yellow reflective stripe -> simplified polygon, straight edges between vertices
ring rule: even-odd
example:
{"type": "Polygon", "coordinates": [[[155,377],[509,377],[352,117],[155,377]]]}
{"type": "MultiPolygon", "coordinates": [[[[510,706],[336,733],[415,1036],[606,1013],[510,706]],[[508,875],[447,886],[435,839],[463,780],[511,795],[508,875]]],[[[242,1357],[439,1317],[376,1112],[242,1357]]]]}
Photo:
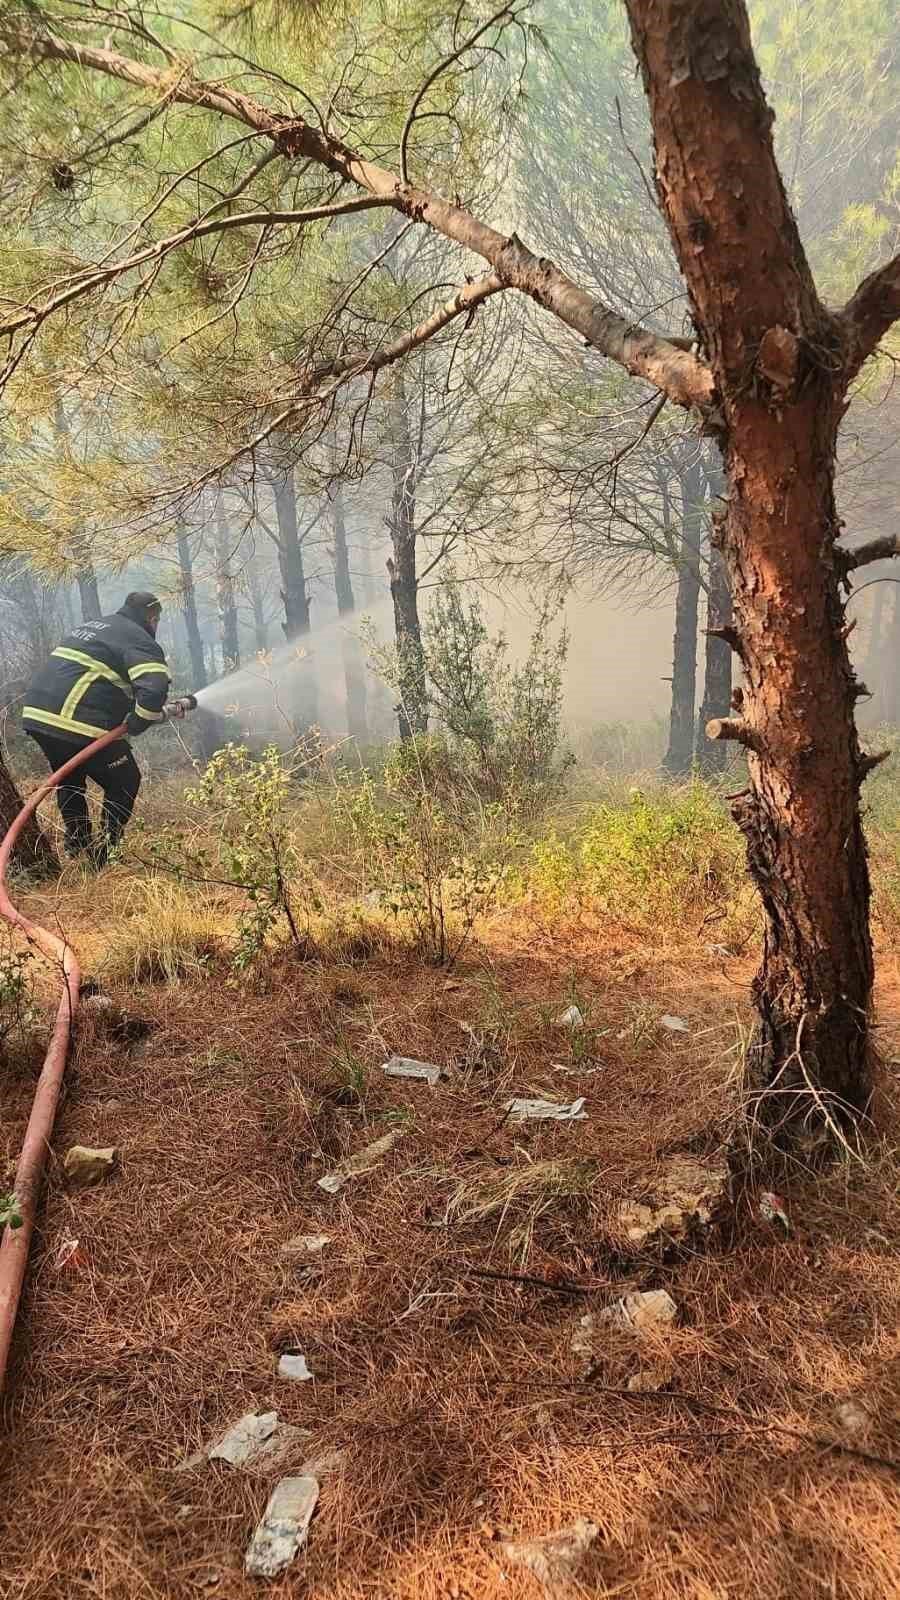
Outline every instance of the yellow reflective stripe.
{"type": "Polygon", "coordinates": [[[54,728],[98,738],[112,730],[108,728],[102,728],[91,725],[38,708],[26,706],[23,710],[23,718],[42,723],[54,728]]]}
{"type": "Polygon", "coordinates": [[[128,669],[128,676],[132,681],[141,676],[154,672],[163,674],[168,679],[169,674],[165,665],[159,662],[142,662],[128,669]]]}
{"type": "Polygon", "coordinates": [[[148,710],[138,704],[134,706],[134,711],[138,716],[150,721],[162,721],[166,720],[163,712],[155,712],[148,710]]]}
{"type": "Polygon", "coordinates": [[[83,673],[74,685],[60,709],[60,715],[64,718],[69,718],[73,716],[81,701],[93,684],[105,676],[105,672],[96,668],[93,670],[83,673]]]}
{"type": "Polygon", "coordinates": [[[99,676],[111,681],[124,690],[128,687],[123,678],[119,673],[105,664],[79,651],[61,646],[52,651],[51,656],[69,661],[82,666],[99,676]]]}

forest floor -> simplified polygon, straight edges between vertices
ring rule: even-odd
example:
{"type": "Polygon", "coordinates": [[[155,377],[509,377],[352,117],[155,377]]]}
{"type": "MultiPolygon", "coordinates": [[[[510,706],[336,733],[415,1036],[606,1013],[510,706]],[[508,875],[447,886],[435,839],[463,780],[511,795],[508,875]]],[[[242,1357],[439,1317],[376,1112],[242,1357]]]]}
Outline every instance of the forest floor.
{"type": "MultiPolygon", "coordinates": [[[[879,1127],[863,1157],[814,1176],[798,1167],[780,1188],[792,1230],[765,1219],[752,1186],[732,1194],[722,1217],[671,1247],[627,1248],[616,1213],[623,1200],[645,1199],[673,1156],[713,1160],[734,1128],[751,967],[684,929],[642,933],[604,917],[548,918],[519,905],[488,921],[450,978],[386,945],[342,962],[274,956],[262,976],[238,989],[225,969],[178,982],[107,987],[153,1030],[132,1050],[85,1025],[61,1108],[4,1405],[0,1498],[1,1600],[182,1600],[199,1595],[464,1600],[549,1593],[505,1548],[587,1519],[598,1533],[567,1593],[633,1600],[893,1600],[900,1568],[900,1218],[897,1205],[896,1057],[900,1056],[900,980],[892,947],[881,950],[879,1010],[884,1087],[879,1127]],[[277,1477],[327,1455],[307,1547],[281,1577],[263,1585],[243,1574],[244,1553],[277,1477]],[[272,1412],[301,1431],[277,1468],[257,1476],[221,1461],[184,1464],[244,1414],[272,1412]],[[676,1302],[675,1321],[639,1332],[602,1319],[623,1293],[660,1289],[676,1302]],[[101,1186],[68,1190],[60,1158],[72,1144],[117,1147],[118,1167],[101,1186]],[[512,1095],[585,1101],[586,1120],[512,1123],[503,1110],[512,1095]],[[396,1142],[334,1195],[316,1180],[387,1132],[396,1142]],[[379,1067],[394,1052],[448,1069],[438,1085],[385,1077],[379,1067]],[[275,1369],[282,1351],[303,1351],[312,1381],[285,1381],[275,1369]],[[297,1235],[327,1237],[317,1252],[284,1251],[297,1235]],[[572,1032],[556,1019],[576,1002],[586,1026],[572,1032]]],[[[62,899],[33,890],[26,906],[98,951],[102,896],[116,869],[99,879],[72,877],[62,899]]],[[[41,1049],[5,1067],[1,1157],[17,1151],[41,1049]]]]}

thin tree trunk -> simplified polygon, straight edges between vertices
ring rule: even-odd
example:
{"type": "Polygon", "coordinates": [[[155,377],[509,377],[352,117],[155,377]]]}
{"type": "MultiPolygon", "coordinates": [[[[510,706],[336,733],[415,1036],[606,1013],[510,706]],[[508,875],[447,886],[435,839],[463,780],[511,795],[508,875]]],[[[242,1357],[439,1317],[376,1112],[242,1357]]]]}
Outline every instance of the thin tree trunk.
{"type": "Polygon", "coordinates": [[[311,626],[310,610],[302,544],[299,529],[295,484],[292,470],[273,474],[272,478],[279,534],[277,552],[282,586],[281,595],[285,613],[283,629],[286,640],[291,642],[308,634],[311,626]]]}
{"type": "Polygon", "coordinates": [[[868,703],[868,710],[883,713],[885,641],[884,618],[885,604],[891,584],[878,582],[873,585],[869,635],[863,674],[865,682],[872,694],[872,698],[868,703]]]}
{"type": "Polygon", "coordinates": [[[216,566],[215,578],[217,605],[219,619],[224,673],[233,671],[240,667],[240,649],[238,627],[238,618],[230,562],[232,553],[229,546],[229,533],[224,511],[223,496],[220,490],[216,498],[215,523],[215,544],[216,566]]]}
{"type": "MultiPolygon", "coordinates": [[[[13,853],[14,862],[19,868],[34,870],[48,875],[58,871],[59,863],[55,850],[33,816],[23,830],[13,853]]],[[[24,803],[23,799],[7,764],[5,751],[0,745],[0,836],[5,835],[24,803]]]]}
{"type": "Polygon", "coordinates": [[[900,726],[900,585],[892,585],[894,592],[893,610],[887,636],[886,654],[888,666],[886,674],[884,705],[884,719],[894,727],[900,726]]]}
{"type": "Polygon", "coordinates": [[[722,521],[726,485],[721,453],[715,444],[711,442],[705,465],[705,475],[710,497],[710,525],[708,563],[703,697],[698,725],[696,760],[700,771],[710,776],[723,771],[727,763],[728,752],[725,742],[707,739],[706,725],[712,719],[728,717],[731,709],[733,667],[731,646],[723,635],[732,625],[733,611],[728,571],[722,552],[722,521]]]}
{"type": "MultiPolygon", "coordinates": [[[[300,533],[295,483],[293,469],[272,474],[278,530],[277,552],[282,586],[281,595],[285,613],[283,628],[286,641],[299,645],[310,635],[311,617],[304,562],[303,541],[300,533]]],[[[310,652],[305,660],[296,709],[300,732],[305,732],[315,727],[318,717],[318,693],[315,662],[310,652]]]]}
{"type": "Polygon", "coordinates": [[[96,621],[103,615],[97,576],[90,559],[79,551],[79,565],[76,575],[82,618],[84,622],[96,621]]]}
{"type": "Polygon", "coordinates": [[[673,776],[690,773],[693,761],[696,695],[697,624],[700,587],[700,558],[699,554],[701,475],[699,467],[694,466],[681,473],[682,530],[676,597],[669,741],[664,766],[673,776]]]}
{"type": "Polygon", "coordinates": [[[393,552],[387,563],[394,612],[399,684],[398,722],[401,741],[427,731],[427,694],[418,603],[418,584],[416,562],[416,461],[410,431],[402,369],[395,377],[393,415],[392,465],[393,487],[389,526],[393,552]]]}
{"type": "MultiPolygon", "coordinates": [[[[364,663],[359,640],[351,628],[344,628],[341,643],[345,682],[348,734],[361,743],[368,741],[367,699],[364,663]]],[[[350,570],[342,485],[338,481],[329,492],[332,513],[335,589],[339,618],[349,618],[355,614],[355,597],[350,570]]]]}
{"type": "Polygon", "coordinates": [[[257,557],[255,553],[248,559],[246,571],[253,616],[255,648],[258,654],[266,654],[269,648],[268,625],[265,614],[265,601],[260,579],[257,557]]]}
{"type": "Polygon", "coordinates": [[[191,669],[192,689],[205,688],[208,682],[202,635],[199,627],[192,557],[187,532],[183,527],[178,527],[177,544],[181,584],[182,614],[191,669]]]}

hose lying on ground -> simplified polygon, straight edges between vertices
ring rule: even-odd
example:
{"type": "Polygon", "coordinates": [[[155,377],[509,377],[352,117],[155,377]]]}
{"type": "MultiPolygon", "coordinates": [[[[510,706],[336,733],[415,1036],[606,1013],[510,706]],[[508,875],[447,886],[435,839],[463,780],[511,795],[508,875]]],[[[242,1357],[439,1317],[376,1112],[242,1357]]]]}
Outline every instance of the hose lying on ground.
{"type": "Polygon", "coordinates": [[[9,1351],[25,1273],[40,1191],[73,1025],[80,998],[81,972],[76,952],[68,942],[29,920],[11,903],[4,878],[19,835],[43,799],[53,788],[92,756],[127,733],[123,724],[86,746],[36,790],[18,814],[0,844],[0,915],[60,969],[63,987],[49,1044],[36,1088],[16,1172],[14,1188],[21,1225],[15,1229],[7,1227],[0,1242],[0,1392],[3,1388],[9,1351]]]}

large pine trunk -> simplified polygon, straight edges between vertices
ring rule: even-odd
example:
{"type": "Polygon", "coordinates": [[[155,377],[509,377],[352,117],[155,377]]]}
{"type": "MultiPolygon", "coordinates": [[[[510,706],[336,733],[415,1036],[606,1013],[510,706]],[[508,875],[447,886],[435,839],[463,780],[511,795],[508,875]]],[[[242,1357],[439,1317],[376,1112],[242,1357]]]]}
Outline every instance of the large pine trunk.
{"type": "Polygon", "coordinates": [[[669,739],[664,765],[669,774],[681,776],[689,773],[693,763],[696,695],[697,628],[700,587],[699,508],[702,480],[699,468],[688,468],[681,474],[682,515],[682,537],[680,549],[676,595],[669,739]]]}
{"type": "Polygon", "coordinates": [[[652,117],[658,191],[688,288],[700,343],[716,380],[717,410],[707,421],[722,446],[729,498],[719,524],[733,601],[733,622],[726,636],[741,660],[745,681],[732,718],[713,719],[710,736],[736,740],[748,750],[749,788],[733,801],[733,814],[746,839],[748,867],[761,895],[765,920],[763,961],[752,990],[759,1014],[750,1063],[760,1117],[790,1137],[839,1131],[869,1103],[871,1085],[867,1030],[873,974],[866,851],[860,819],[860,785],[865,773],[854,720],[855,682],[848,655],[841,585],[852,562],[839,550],[833,483],[837,430],[852,362],[847,324],[821,305],[780,178],[744,0],[626,0],[652,117]]]}
{"type": "MultiPolygon", "coordinates": [[[[341,644],[345,684],[348,734],[362,744],[368,740],[367,697],[364,663],[359,639],[350,627],[342,629],[341,644]]],[[[350,568],[342,485],[338,481],[329,493],[332,515],[335,591],[339,618],[349,618],[355,614],[355,597],[350,568]]]]}
{"type": "Polygon", "coordinates": [[[858,797],[865,770],[854,720],[856,684],[849,660],[841,592],[842,565],[833,543],[838,526],[833,497],[833,464],[839,409],[829,381],[811,382],[807,396],[780,419],[756,404],[737,406],[728,459],[731,494],[725,526],[725,552],[731,576],[736,634],[740,644],[745,676],[738,730],[748,749],[751,788],[733,801],[733,814],[746,838],[749,869],[761,893],[765,913],[764,960],[753,987],[760,1020],[752,1056],[754,1079],[770,1124],[842,1125],[869,1103],[868,1024],[873,974],[869,916],[870,887],[858,797]]]}
{"type": "Polygon", "coordinates": [[[394,614],[398,670],[398,725],[402,741],[427,731],[427,694],[418,601],[416,530],[416,486],[417,466],[407,411],[402,369],[396,374],[393,409],[392,498],[389,524],[392,546],[388,567],[394,614]]]}

